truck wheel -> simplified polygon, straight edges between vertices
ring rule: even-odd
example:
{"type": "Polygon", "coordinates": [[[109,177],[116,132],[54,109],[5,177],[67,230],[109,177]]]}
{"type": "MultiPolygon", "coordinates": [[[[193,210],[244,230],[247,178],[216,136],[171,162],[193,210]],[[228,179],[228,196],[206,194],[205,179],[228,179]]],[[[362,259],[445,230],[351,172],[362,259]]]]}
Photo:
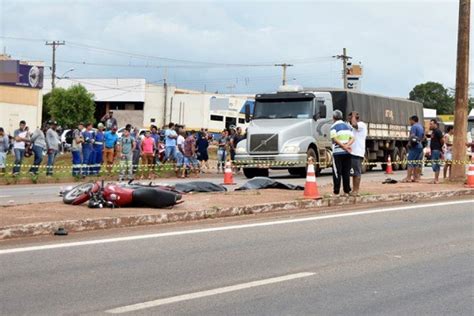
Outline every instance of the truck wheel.
{"type": "Polygon", "coordinates": [[[268,169],[258,168],[243,168],[243,172],[245,176],[245,177],[250,179],[256,177],[268,177],[269,175],[269,171],[268,169]]]}
{"type": "Polygon", "coordinates": [[[397,171],[401,169],[400,164],[401,159],[400,154],[398,148],[395,147],[391,154],[392,166],[393,170],[396,171],[397,171]]]}
{"type": "Polygon", "coordinates": [[[404,162],[400,164],[400,170],[406,170],[408,165],[406,161],[407,161],[407,151],[405,147],[400,147],[399,149],[401,161],[405,161],[404,162]]]}
{"type": "MultiPolygon", "coordinates": [[[[307,152],[307,158],[312,157],[314,162],[319,162],[317,155],[314,149],[313,148],[309,148],[307,152]]],[[[315,167],[315,172],[316,176],[320,176],[322,170],[320,165],[318,164],[316,164],[315,167]]],[[[305,170],[303,176],[306,177],[307,170],[306,169],[308,168],[304,168],[305,170]]]]}
{"type": "Polygon", "coordinates": [[[361,170],[363,174],[367,172],[369,169],[370,171],[369,165],[366,164],[369,163],[368,154],[367,150],[366,152],[362,163],[362,170],[361,170]]]}

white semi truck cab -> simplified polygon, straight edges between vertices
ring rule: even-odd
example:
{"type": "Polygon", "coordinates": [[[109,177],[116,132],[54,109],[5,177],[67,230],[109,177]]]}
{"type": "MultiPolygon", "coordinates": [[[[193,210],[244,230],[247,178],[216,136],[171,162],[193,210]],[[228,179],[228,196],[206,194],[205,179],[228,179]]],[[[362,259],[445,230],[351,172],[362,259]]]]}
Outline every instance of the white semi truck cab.
{"type": "Polygon", "coordinates": [[[317,163],[316,168],[318,173],[325,166],[331,166],[331,141],[329,135],[332,122],[333,105],[331,93],[305,90],[297,86],[283,86],[275,93],[256,95],[253,113],[250,113],[250,106],[246,107],[246,119],[250,120],[245,139],[238,143],[236,150],[236,163],[243,167],[244,174],[249,178],[257,176],[268,176],[268,169],[288,169],[291,174],[305,174],[306,162],[310,155],[317,163]]]}

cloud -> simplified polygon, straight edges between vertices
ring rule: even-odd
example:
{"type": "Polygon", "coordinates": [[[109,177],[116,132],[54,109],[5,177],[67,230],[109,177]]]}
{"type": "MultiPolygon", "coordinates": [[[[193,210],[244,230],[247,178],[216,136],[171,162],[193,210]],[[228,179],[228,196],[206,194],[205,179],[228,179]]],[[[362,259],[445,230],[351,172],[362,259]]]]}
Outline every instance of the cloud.
{"type": "MultiPolygon", "coordinates": [[[[58,60],[72,60],[102,63],[135,64],[164,64],[158,60],[144,60],[75,47],[67,43],[83,43],[105,48],[180,59],[227,63],[278,62],[305,59],[312,59],[312,64],[294,62],[296,66],[289,69],[289,78],[296,77],[299,83],[308,86],[321,86],[340,85],[340,62],[329,58],[342,52],[342,47],[347,47],[355,62],[361,61],[365,70],[362,86],[365,91],[405,97],[414,85],[429,80],[441,82],[448,86],[454,85],[456,53],[457,19],[457,1],[438,2],[424,1],[339,1],[237,2],[225,1],[175,2],[153,1],[61,1],[43,0],[39,6],[37,1],[22,1],[4,0],[4,7],[0,16],[2,20],[0,34],[11,36],[66,40],[66,46],[58,49],[58,60]]],[[[279,85],[281,68],[262,68],[183,69],[169,67],[168,78],[182,86],[202,89],[206,83],[208,89],[224,91],[231,84],[237,85],[235,91],[246,92],[272,91],[279,85]]],[[[142,77],[152,80],[162,79],[163,71],[151,68],[142,68],[77,66],[73,76],[90,77],[142,77]]],[[[4,40],[10,54],[50,61],[51,50],[40,42],[4,40]]],[[[71,65],[58,63],[58,68],[68,69],[71,65]]]]}

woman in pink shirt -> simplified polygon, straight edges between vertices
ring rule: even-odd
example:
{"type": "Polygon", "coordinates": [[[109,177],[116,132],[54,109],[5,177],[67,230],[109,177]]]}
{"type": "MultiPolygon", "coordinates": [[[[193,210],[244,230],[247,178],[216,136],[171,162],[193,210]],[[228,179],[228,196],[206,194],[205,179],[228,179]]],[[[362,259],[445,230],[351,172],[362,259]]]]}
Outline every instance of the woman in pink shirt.
{"type": "Polygon", "coordinates": [[[154,159],[155,145],[155,143],[154,138],[152,138],[149,131],[147,131],[144,138],[141,143],[142,155],[142,164],[144,167],[145,172],[147,179],[151,179],[149,171],[153,168],[154,159]]]}

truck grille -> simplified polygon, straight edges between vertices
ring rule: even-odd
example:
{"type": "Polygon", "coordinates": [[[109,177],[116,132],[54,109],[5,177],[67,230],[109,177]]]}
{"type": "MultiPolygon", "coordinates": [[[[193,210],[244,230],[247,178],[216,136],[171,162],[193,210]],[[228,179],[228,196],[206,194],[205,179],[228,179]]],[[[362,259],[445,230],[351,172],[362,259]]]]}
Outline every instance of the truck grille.
{"type": "Polygon", "coordinates": [[[278,151],[278,134],[255,134],[257,135],[252,135],[250,138],[250,153],[277,153],[278,151]]]}

